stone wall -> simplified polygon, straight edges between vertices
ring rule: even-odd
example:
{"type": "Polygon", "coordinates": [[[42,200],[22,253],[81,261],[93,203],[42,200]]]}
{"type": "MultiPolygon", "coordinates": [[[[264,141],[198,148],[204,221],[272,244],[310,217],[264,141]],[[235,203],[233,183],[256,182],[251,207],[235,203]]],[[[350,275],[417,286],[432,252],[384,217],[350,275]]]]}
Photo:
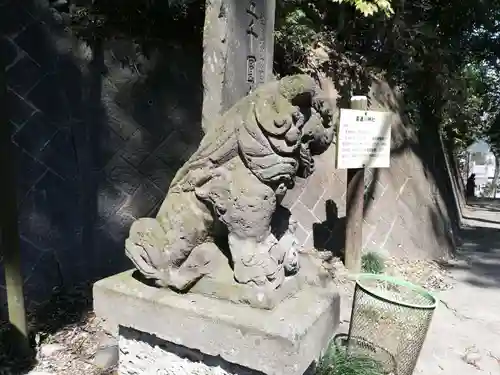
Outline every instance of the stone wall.
{"type": "MultiPolygon", "coordinates": [[[[48,298],[54,286],[68,286],[83,280],[92,280],[131,267],[124,255],[123,245],[130,225],[136,218],[154,214],[163,199],[175,172],[196,148],[201,138],[201,88],[202,44],[201,36],[184,35],[187,39],[171,42],[151,43],[151,55],[135,58],[137,45],[127,40],[118,40],[90,46],[76,41],[58,23],[57,15],[36,1],[32,3],[16,1],[0,2],[0,28],[5,37],[0,40],[0,53],[7,58],[8,101],[14,130],[12,141],[16,146],[12,161],[17,164],[17,194],[25,291],[30,302],[48,298]]],[[[0,266],[0,276],[3,281],[3,270],[0,266]]]]}
{"type": "MultiPolygon", "coordinates": [[[[363,250],[381,251],[386,254],[416,258],[446,257],[453,251],[456,232],[458,225],[458,217],[453,211],[457,209],[450,179],[451,175],[445,160],[445,154],[438,134],[429,134],[426,140],[435,139],[434,147],[422,146],[412,127],[401,115],[402,107],[397,95],[386,83],[373,77],[368,95],[370,109],[394,112],[392,123],[391,167],[387,169],[365,170],[365,205],[363,235],[363,250]],[[444,195],[449,198],[447,202],[443,199],[444,195]]],[[[306,182],[302,180],[286,198],[284,203],[300,221],[299,234],[304,246],[330,250],[341,255],[345,238],[346,190],[347,176],[346,170],[336,170],[334,165],[335,157],[335,147],[331,146],[327,153],[318,158],[316,173],[306,182]]]]}
{"type": "MultiPolygon", "coordinates": [[[[18,169],[17,190],[23,271],[29,302],[48,298],[55,286],[68,286],[83,280],[92,280],[131,267],[124,255],[123,244],[130,225],[136,218],[155,214],[175,172],[196,148],[202,136],[201,125],[202,91],[202,36],[157,44],[149,58],[133,58],[137,46],[128,40],[119,40],[90,46],[78,42],[63,30],[54,14],[36,3],[2,0],[0,7],[0,30],[5,37],[0,40],[0,54],[8,59],[7,74],[10,118],[15,130],[11,137],[16,151],[13,159],[18,169]]],[[[364,247],[413,256],[439,256],[451,249],[448,213],[428,162],[421,161],[418,142],[398,115],[394,117],[394,148],[391,169],[367,172],[367,206],[364,231],[364,247]]],[[[295,190],[288,195],[285,203],[300,222],[299,235],[304,245],[340,251],[343,241],[346,172],[334,170],[334,147],[318,160],[317,172],[307,183],[299,181],[295,190]]],[[[376,81],[371,89],[372,108],[391,108],[397,112],[397,102],[387,85],[376,81]]]]}

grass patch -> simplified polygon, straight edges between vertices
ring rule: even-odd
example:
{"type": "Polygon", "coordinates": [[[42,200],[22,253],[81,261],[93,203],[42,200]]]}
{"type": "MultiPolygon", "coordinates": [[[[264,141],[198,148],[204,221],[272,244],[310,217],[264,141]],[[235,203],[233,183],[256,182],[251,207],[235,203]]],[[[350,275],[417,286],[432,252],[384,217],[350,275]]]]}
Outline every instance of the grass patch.
{"type": "Polygon", "coordinates": [[[316,369],[315,375],[384,375],[383,366],[377,361],[365,355],[353,353],[348,354],[346,350],[342,348],[338,348],[332,343],[320,361],[316,369]]]}
{"type": "Polygon", "coordinates": [[[363,272],[367,273],[376,274],[380,274],[384,272],[385,268],[385,262],[383,256],[375,252],[367,252],[362,255],[362,268],[363,272]]]}

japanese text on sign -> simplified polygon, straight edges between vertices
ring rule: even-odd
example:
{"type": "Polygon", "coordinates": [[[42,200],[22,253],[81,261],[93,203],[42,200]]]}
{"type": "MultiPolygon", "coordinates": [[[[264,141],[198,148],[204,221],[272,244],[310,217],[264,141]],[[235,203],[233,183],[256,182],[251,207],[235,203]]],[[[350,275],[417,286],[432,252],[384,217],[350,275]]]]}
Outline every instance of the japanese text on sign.
{"type": "Polygon", "coordinates": [[[385,112],[369,111],[345,109],[341,109],[340,121],[337,131],[336,167],[340,169],[363,168],[388,168],[390,165],[390,153],[391,125],[389,120],[390,112],[385,112]]]}

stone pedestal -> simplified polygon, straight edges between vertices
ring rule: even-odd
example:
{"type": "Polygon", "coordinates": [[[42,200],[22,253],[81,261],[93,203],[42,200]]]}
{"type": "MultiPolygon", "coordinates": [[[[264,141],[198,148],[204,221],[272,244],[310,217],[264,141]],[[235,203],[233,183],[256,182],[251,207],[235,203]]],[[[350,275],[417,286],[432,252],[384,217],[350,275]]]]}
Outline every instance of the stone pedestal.
{"type": "Polygon", "coordinates": [[[120,355],[119,375],[146,374],[173,374],[177,375],[192,374],[238,374],[303,375],[310,369],[332,337],[339,323],[339,296],[333,289],[319,288],[307,286],[293,296],[286,299],[272,310],[264,310],[192,293],[178,294],[166,289],[159,289],[145,284],[134,277],[133,271],[128,271],[97,282],[94,287],[94,309],[96,314],[105,321],[107,329],[119,335],[120,355]]]}

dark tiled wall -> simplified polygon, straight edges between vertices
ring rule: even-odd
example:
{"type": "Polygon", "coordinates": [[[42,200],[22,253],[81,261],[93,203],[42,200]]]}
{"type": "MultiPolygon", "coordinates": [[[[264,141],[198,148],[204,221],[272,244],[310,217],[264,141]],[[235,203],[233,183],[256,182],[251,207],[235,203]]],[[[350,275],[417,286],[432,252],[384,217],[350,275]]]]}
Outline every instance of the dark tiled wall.
{"type": "Polygon", "coordinates": [[[58,26],[56,17],[45,7],[23,1],[0,1],[0,26],[3,36],[0,40],[0,53],[7,61],[8,104],[13,128],[12,141],[15,146],[11,161],[16,163],[18,211],[25,290],[29,301],[43,300],[49,296],[53,287],[107,275],[130,266],[123,253],[123,243],[130,224],[136,218],[153,214],[163,198],[173,175],[198,145],[201,135],[201,40],[180,45],[160,43],[148,58],[136,58],[131,52],[132,62],[124,65],[115,56],[135,50],[135,44],[125,40],[90,46],[78,42],[58,26]]]}

